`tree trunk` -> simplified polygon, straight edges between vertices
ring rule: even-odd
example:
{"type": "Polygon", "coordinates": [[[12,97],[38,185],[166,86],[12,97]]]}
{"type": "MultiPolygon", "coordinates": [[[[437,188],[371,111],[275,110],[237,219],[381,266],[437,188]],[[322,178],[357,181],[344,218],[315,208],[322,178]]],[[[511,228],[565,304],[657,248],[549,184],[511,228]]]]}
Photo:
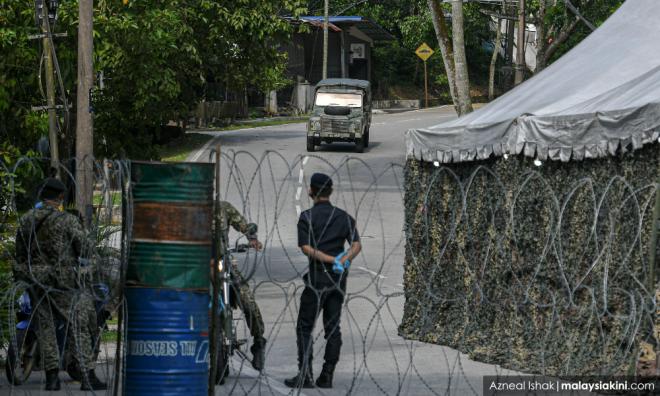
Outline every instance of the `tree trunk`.
{"type": "MultiPolygon", "coordinates": [[[[546,13],[547,5],[545,1],[541,1],[540,6],[539,21],[537,29],[539,37],[539,40],[543,40],[543,44],[542,51],[540,46],[537,53],[537,68],[535,72],[536,74],[546,67],[548,62],[557,50],[570,36],[581,20],[581,16],[579,15],[574,18],[569,24],[563,26],[559,31],[551,43],[548,43],[547,33],[545,29],[544,21],[546,13]],[[539,27],[543,30],[538,31],[539,27]]],[[[586,0],[581,6],[586,7],[593,0],[586,0]]],[[[594,27],[586,21],[585,22],[590,28],[594,27]]]]}
{"type": "Polygon", "coordinates": [[[535,74],[539,72],[545,68],[546,64],[545,59],[545,55],[548,43],[547,44],[548,37],[546,37],[545,19],[546,13],[546,6],[547,8],[546,0],[540,0],[539,4],[539,8],[536,27],[537,31],[536,50],[537,48],[536,59],[536,68],[534,72],[535,74]]]}
{"type": "Polygon", "coordinates": [[[441,53],[450,91],[450,95],[452,99],[456,112],[459,113],[459,106],[456,97],[456,89],[454,59],[452,45],[450,40],[443,10],[439,0],[428,0],[428,4],[431,12],[433,23],[441,53]]]}
{"type": "Polygon", "coordinates": [[[557,36],[553,41],[547,48],[544,55],[543,64],[544,67],[552,56],[556,51],[570,36],[573,31],[576,27],[580,20],[576,17],[569,25],[565,25],[560,31],[557,36]]]}
{"type": "MultiPolygon", "coordinates": [[[[506,23],[507,29],[507,41],[506,48],[505,59],[508,65],[513,64],[513,52],[515,44],[515,24],[513,20],[507,19],[506,23]]],[[[505,15],[514,14],[516,6],[509,3],[506,7],[505,15]]]]}
{"type": "Polygon", "coordinates": [[[515,74],[514,83],[516,86],[523,82],[524,78],[524,72],[526,68],[525,52],[526,42],[526,23],[525,16],[526,18],[525,0],[518,0],[518,17],[517,52],[515,74]]]}
{"type": "Polygon", "coordinates": [[[459,116],[469,113],[473,111],[469,89],[469,80],[465,50],[464,35],[463,12],[463,0],[454,0],[452,3],[452,33],[454,53],[454,59],[456,75],[456,91],[459,110],[459,116]]]}
{"type": "Polygon", "coordinates": [[[494,51],[491,60],[489,70],[489,87],[488,96],[490,102],[494,99],[494,82],[496,65],[498,54],[501,48],[502,28],[502,19],[498,18],[497,25],[497,30],[496,34],[494,51]]]}

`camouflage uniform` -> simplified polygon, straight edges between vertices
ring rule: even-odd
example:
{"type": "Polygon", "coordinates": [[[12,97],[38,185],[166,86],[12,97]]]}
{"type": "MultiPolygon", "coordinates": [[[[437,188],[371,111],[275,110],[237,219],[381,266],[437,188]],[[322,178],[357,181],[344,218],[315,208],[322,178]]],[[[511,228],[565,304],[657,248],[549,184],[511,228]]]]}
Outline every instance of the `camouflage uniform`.
{"type": "MultiPolygon", "coordinates": [[[[261,314],[255,299],[255,297],[243,275],[238,268],[236,263],[232,263],[232,271],[233,279],[239,301],[239,305],[244,314],[247,324],[252,336],[257,340],[262,341],[265,328],[261,314]]],[[[220,252],[224,252],[228,247],[229,242],[228,238],[229,226],[246,235],[250,232],[248,222],[234,206],[225,201],[221,201],[220,205],[219,216],[216,220],[220,232],[218,240],[220,245],[220,252]]]]}
{"type": "Polygon", "coordinates": [[[92,341],[96,336],[96,312],[94,308],[89,275],[90,267],[80,267],[79,260],[91,247],[87,242],[85,232],[79,219],[75,215],[47,206],[30,211],[21,218],[16,238],[16,258],[13,270],[17,279],[30,284],[33,309],[38,320],[38,334],[43,362],[43,367],[46,371],[59,368],[59,349],[57,344],[54,315],[66,320],[69,324],[66,336],[66,346],[76,358],[82,370],[94,370],[92,341]]]}

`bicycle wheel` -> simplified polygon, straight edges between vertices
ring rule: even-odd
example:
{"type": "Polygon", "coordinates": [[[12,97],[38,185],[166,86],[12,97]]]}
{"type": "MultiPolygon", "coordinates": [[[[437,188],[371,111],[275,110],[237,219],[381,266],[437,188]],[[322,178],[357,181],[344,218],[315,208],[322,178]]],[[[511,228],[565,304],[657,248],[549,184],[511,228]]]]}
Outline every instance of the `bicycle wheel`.
{"type": "Polygon", "coordinates": [[[224,337],[221,337],[219,344],[217,356],[217,363],[216,384],[220,385],[224,384],[229,373],[229,349],[227,341],[224,337]]]}
{"type": "Polygon", "coordinates": [[[37,337],[29,330],[17,329],[15,339],[10,342],[7,355],[7,361],[5,367],[7,380],[13,385],[20,385],[26,382],[31,374],[36,363],[38,346],[37,337]]]}

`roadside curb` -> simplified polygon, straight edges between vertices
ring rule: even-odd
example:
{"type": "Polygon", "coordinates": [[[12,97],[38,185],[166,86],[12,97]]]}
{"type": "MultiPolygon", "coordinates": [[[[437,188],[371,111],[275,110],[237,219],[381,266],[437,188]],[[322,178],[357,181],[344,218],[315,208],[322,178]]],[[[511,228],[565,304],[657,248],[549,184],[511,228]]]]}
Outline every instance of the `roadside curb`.
{"type": "Polygon", "coordinates": [[[238,120],[234,121],[234,125],[249,125],[254,123],[274,121],[306,121],[310,116],[283,116],[281,117],[266,117],[258,118],[247,120],[238,120]]]}
{"type": "Polygon", "coordinates": [[[264,126],[248,127],[230,130],[222,130],[218,131],[211,129],[190,129],[185,133],[198,133],[212,135],[213,137],[200,148],[191,151],[191,152],[186,158],[185,162],[197,162],[200,158],[202,154],[206,151],[222,137],[228,135],[239,133],[246,131],[259,131],[271,128],[284,127],[304,122],[307,118],[303,118],[297,122],[299,120],[292,120],[292,122],[287,124],[264,126]]]}

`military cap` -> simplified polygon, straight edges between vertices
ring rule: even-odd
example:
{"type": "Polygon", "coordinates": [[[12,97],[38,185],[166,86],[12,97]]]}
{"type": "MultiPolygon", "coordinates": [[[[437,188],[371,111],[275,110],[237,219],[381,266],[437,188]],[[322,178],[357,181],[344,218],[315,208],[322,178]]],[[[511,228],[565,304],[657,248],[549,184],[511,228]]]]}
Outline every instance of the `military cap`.
{"type": "Polygon", "coordinates": [[[66,191],[66,186],[62,182],[57,179],[53,178],[46,178],[42,183],[39,189],[39,197],[47,199],[55,198],[66,191]]]}
{"type": "Polygon", "coordinates": [[[311,177],[310,184],[312,187],[323,188],[331,188],[333,184],[332,179],[327,175],[323,173],[314,173],[311,177]]]}

